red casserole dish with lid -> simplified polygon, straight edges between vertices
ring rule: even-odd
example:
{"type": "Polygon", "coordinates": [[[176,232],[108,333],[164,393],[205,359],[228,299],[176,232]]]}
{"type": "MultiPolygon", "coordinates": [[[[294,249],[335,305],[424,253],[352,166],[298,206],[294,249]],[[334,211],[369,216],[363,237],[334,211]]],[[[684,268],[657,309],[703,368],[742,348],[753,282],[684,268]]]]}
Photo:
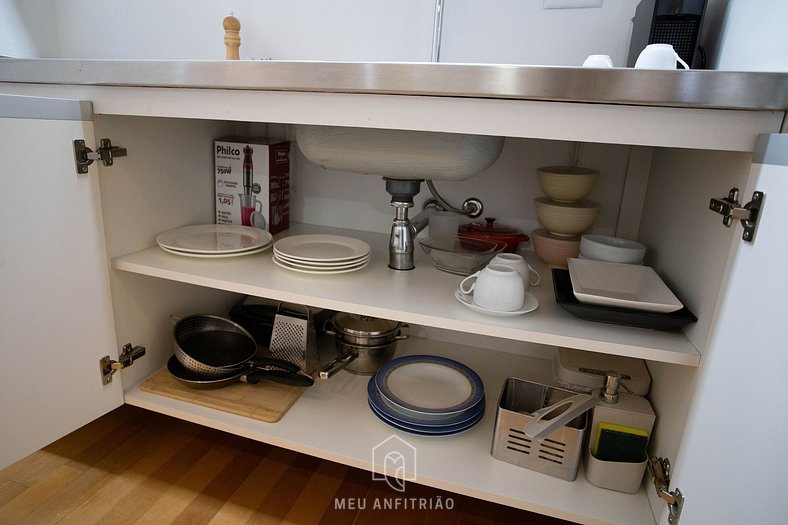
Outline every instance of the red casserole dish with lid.
{"type": "Polygon", "coordinates": [[[503,252],[514,253],[521,242],[527,242],[530,240],[529,236],[514,228],[505,225],[495,224],[495,218],[487,217],[484,223],[471,223],[460,225],[458,232],[459,236],[490,241],[495,242],[504,246],[503,252]]]}

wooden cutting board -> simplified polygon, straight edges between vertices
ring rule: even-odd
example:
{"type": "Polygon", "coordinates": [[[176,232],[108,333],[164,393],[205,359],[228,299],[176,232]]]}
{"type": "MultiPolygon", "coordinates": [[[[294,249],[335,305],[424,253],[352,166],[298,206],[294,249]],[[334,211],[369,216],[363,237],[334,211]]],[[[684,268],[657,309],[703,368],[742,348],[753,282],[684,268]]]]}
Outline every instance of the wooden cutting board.
{"type": "Polygon", "coordinates": [[[264,380],[255,385],[240,382],[216,389],[196,389],[181,383],[164,368],[147,379],[139,388],[143,391],[153,393],[214,409],[270,423],[279,421],[301,395],[306,388],[280,384],[264,380]]]}

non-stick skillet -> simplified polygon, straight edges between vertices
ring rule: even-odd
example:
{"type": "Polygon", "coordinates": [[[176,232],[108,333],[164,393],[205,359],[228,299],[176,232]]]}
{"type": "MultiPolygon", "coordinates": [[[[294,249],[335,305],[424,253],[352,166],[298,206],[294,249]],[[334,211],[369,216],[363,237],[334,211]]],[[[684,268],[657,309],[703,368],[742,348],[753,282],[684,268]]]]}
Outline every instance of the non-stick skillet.
{"type": "Polygon", "coordinates": [[[184,367],[174,354],[169,360],[167,364],[168,371],[179,381],[191,387],[208,389],[222,387],[240,381],[251,384],[255,384],[262,380],[269,380],[289,385],[307,387],[315,383],[311,377],[298,371],[298,366],[285,361],[289,366],[286,370],[281,366],[282,360],[271,358],[256,359],[256,363],[263,367],[268,360],[272,364],[264,368],[246,368],[230,370],[224,377],[209,377],[184,367]]]}

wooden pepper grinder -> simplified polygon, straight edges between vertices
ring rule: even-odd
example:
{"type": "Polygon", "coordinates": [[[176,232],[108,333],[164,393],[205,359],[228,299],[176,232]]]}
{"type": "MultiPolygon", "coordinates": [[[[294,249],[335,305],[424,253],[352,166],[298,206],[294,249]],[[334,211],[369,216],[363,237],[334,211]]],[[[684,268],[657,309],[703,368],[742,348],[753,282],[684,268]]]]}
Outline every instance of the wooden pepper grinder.
{"type": "Polygon", "coordinates": [[[241,25],[239,20],[231,15],[223,18],[223,27],[225,31],[224,41],[226,46],[226,60],[239,60],[240,35],[239,34],[241,25]]]}

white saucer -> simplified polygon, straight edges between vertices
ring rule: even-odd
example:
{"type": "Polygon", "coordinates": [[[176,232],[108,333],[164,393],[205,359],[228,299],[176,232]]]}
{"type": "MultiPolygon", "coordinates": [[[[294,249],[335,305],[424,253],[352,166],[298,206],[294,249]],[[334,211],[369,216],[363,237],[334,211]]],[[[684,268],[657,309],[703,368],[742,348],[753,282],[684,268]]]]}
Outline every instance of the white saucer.
{"type": "Polygon", "coordinates": [[[525,301],[521,309],[514,311],[499,311],[486,309],[477,305],[472,302],[472,294],[465,294],[458,288],[455,292],[455,296],[457,300],[467,307],[477,312],[487,315],[497,317],[508,317],[522,315],[533,311],[537,309],[539,305],[538,299],[533,295],[529,293],[526,293],[525,301]]]}

